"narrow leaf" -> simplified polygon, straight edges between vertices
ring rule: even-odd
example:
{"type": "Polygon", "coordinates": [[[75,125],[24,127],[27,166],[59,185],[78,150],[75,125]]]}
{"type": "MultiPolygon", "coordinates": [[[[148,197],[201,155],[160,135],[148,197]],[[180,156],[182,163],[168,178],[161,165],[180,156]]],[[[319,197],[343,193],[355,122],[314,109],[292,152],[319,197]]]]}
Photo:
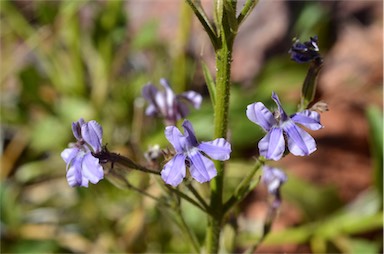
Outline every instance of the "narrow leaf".
{"type": "Polygon", "coordinates": [[[374,174],[373,178],[375,182],[375,186],[380,193],[381,197],[383,197],[383,118],[382,113],[378,107],[370,106],[366,112],[369,124],[370,132],[371,151],[373,156],[374,164],[374,174]]]}
{"type": "Polygon", "coordinates": [[[213,108],[215,107],[216,101],[216,85],[214,80],[213,79],[207,66],[203,61],[202,64],[202,65],[204,77],[206,82],[207,86],[210,96],[213,108]]]}

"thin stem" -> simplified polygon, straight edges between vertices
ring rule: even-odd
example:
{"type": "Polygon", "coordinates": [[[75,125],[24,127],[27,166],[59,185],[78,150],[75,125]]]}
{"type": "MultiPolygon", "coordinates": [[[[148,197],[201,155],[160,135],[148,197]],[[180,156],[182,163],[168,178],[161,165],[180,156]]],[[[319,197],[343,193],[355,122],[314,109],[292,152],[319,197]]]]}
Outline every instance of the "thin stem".
{"type": "Polygon", "coordinates": [[[118,154],[117,153],[109,152],[105,146],[103,150],[97,153],[93,153],[93,154],[96,158],[100,159],[100,162],[104,164],[108,162],[111,163],[111,168],[112,170],[116,163],[117,164],[125,169],[130,170],[132,169],[141,171],[147,173],[158,175],[160,175],[160,171],[157,171],[149,169],[138,164],[137,164],[128,158],[118,154]]]}
{"type": "Polygon", "coordinates": [[[202,8],[201,5],[200,1],[196,0],[186,0],[188,4],[189,4],[196,16],[199,20],[202,25],[206,31],[210,39],[212,44],[215,49],[218,47],[218,43],[217,36],[213,27],[206,14],[202,8]]]}
{"type": "Polygon", "coordinates": [[[258,241],[249,248],[247,250],[245,253],[255,253],[258,248],[260,245],[264,240],[269,233],[272,227],[273,222],[276,217],[277,212],[277,208],[272,205],[270,205],[263,228],[263,232],[262,236],[258,239],[258,241]]]}
{"type": "Polygon", "coordinates": [[[178,190],[167,185],[165,185],[169,191],[173,192],[181,198],[182,198],[190,203],[195,206],[202,210],[203,212],[208,213],[210,212],[204,208],[206,207],[204,207],[197,202],[193,199],[184,193],[178,190]]]}
{"type": "Polygon", "coordinates": [[[254,177],[259,170],[264,164],[264,158],[258,158],[254,167],[249,173],[241,182],[232,195],[225,203],[223,207],[223,209],[225,213],[229,211],[234,205],[242,200],[248,195],[250,191],[252,191],[257,183],[258,183],[259,179],[258,178],[254,185],[251,185],[251,183],[254,178],[254,177]]]}
{"type": "Polygon", "coordinates": [[[162,200],[153,195],[146,192],[132,185],[122,176],[112,171],[109,174],[116,177],[120,180],[123,181],[127,188],[134,191],[138,192],[138,193],[143,195],[159,203],[160,204],[167,206],[170,206],[166,204],[162,201],[162,200]]]}
{"type": "MultiPolygon", "coordinates": [[[[217,3],[223,5],[223,12],[220,27],[220,37],[221,41],[220,48],[216,49],[216,66],[217,70],[216,75],[216,102],[214,110],[214,132],[215,138],[226,138],[227,134],[230,91],[230,77],[232,57],[232,48],[236,32],[231,29],[231,24],[229,24],[229,20],[233,20],[227,15],[236,14],[233,12],[228,13],[223,2],[217,3]]],[[[215,161],[215,166],[217,170],[217,175],[211,182],[211,201],[210,205],[212,212],[212,216],[209,218],[206,239],[207,252],[212,253],[217,253],[219,249],[219,239],[224,215],[223,210],[224,166],[224,162],[215,161]]]]}
{"type": "MultiPolygon", "coordinates": [[[[195,253],[199,253],[200,251],[200,245],[197,239],[197,238],[187,225],[185,220],[181,213],[180,206],[178,205],[176,209],[177,218],[179,219],[179,223],[176,223],[180,226],[179,227],[189,239],[192,247],[193,248],[195,253]]],[[[132,185],[124,178],[112,172],[111,175],[115,176],[119,178],[119,180],[122,180],[128,189],[131,190],[135,191],[155,201],[160,205],[169,208],[171,207],[171,205],[156,197],[132,185]]],[[[185,200],[189,201],[193,201],[194,200],[188,198],[185,200]]],[[[180,197],[185,198],[177,192],[179,198],[180,197]]],[[[173,209],[169,210],[172,211],[176,211],[173,209]]],[[[198,206],[196,202],[195,204],[197,206],[198,206]]]]}
{"type": "Polygon", "coordinates": [[[210,209],[208,205],[198,192],[193,186],[190,182],[186,184],[187,188],[191,191],[200,203],[205,209],[205,210],[209,211],[209,209],[210,209]]]}
{"type": "Polygon", "coordinates": [[[190,228],[187,224],[183,216],[182,215],[180,207],[178,207],[176,212],[180,221],[180,222],[179,226],[186,236],[188,237],[193,248],[195,253],[199,253],[200,251],[200,245],[195,234],[192,232],[190,228]]]}
{"type": "Polygon", "coordinates": [[[246,18],[251,12],[258,2],[258,0],[247,0],[242,10],[237,18],[238,25],[240,25],[246,18]]]}

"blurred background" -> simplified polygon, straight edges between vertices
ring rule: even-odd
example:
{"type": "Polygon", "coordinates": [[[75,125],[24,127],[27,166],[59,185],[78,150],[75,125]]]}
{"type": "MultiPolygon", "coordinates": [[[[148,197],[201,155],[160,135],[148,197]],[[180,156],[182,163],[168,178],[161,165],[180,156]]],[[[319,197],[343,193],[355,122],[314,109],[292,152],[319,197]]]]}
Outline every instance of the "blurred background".
{"type": "MultiPolygon", "coordinates": [[[[88,188],[69,188],[65,178],[65,165],[59,154],[72,140],[71,123],[82,117],[86,120],[96,119],[104,128],[103,143],[108,143],[108,149],[144,163],[143,154],[151,145],[159,144],[163,147],[170,147],[163,136],[164,127],[160,119],[150,119],[143,114],[146,105],[141,96],[141,89],[148,81],[158,86],[160,78],[166,77],[175,91],[196,90],[204,95],[201,110],[192,110],[189,120],[193,123],[199,140],[212,140],[212,111],[202,69],[203,62],[214,73],[214,53],[207,36],[187,5],[178,0],[156,1],[0,1],[1,83],[1,253],[132,252],[190,252],[189,247],[172,221],[172,217],[154,203],[132,191],[119,189],[105,180],[88,188]]],[[[283,205],[271,233],[258,251],[294,253],[378,253],[383,251],[382,205],[383,173],[383,100],[383,1],[261,1],[240,29],[234,46],[229,132],[233,152],[228,167],[226,190],[228,195],[252,166],[258,151],[257,143],[264,133],[244,116],[247,104],[260,101],[272,107],[271,92],[276,91],[288,113],[293,113],[299,101],[301,88],[308,66],[290,61],[288,51],[294,37],[304,41],[318,34],[320,51],[324,58],[324,66],[319,76],[317,99],[327,103],[330,110],[321,116],[324,129],[312,133],[318,144],[318,150],[309,157],[296,157],[289,155],[274,165],[283,168],[290,178],[282,189],[283,205]]],[[[264,186],[259,185],[234,213],[238,217],[239,237],[233,242],[238,252],[255,242],[267,209],[267,197],[264,186]]],[[[187,208],[186,219],[196,232],[201,243],[204,238],[204,216],[197,210],[187,208]]],[[[133,175],[129,179],[142,188],[158,194],[156,182],[148,176],[133,175]]],[[[212,1],[202,1],[208,16],[212,17],[212,1]]],[[[229,234],[224,234],[223,239],[231,239],[229,234]]]]}

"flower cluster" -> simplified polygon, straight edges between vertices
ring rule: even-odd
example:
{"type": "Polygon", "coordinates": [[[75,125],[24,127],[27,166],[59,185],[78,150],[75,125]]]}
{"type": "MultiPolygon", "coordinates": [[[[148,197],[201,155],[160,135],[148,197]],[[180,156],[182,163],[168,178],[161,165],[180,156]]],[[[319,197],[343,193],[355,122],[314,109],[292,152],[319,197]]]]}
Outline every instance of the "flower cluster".
{"type": "Polygon", "coordinates": [[[61,154],[61,156],[67,165],[67,172],[66,176],[69,184],[72,187],[80,186],[87,187],[89,182],[96,184],[104,177],[103,168],[99,163],[99,159],[92,155],[92,151],[95,153],[100,152],[102,148],[102,135],[103,131],[101,126],[95,121],[86,122],[81,118],[79,121],[72,123],[72,132],[77,141],[78,142],[70,144],[70,148],[65,149],[61,154]]]}
{"type": "MultiPolygon", "coordinates": [[[[165,136],[174,148],[176,153],[163,167],[160,174],[164,182],[173,186],[178,186],[186,176],[188,167],[192,178],[201,183],[208,182],[217,175],[215,166],[211,159],[224,161],[229,159],[231,151],[231,144],[223,138],[218,138],[212,141],[198,143],[192,124],[186,119],[183,123],[184,134],[182,134],[176,126],[177,121],[186,117],[189,112],[186,102],[199,109],[203,97],[195,91],[188,91],[178,95],[174,93],[165,79],[161,79],[160,84],[165,88],[161,92],[151,83],[143,87],[142,95],[150,103],[146,110],[146,115],[162,117],[166,123],[165,136]]],[[[320,115],[315,111],[309,109],[287,116],[276,93],[272,92],[272,98],[277,106],[277,111],[271,112],[262,102],[256,102],[247,106],[246,113],[247,118],[261,127],[267,134],[258,142],[259,154],[268,160],[280,160],[288,151],[297,156],[308,156],[316,150],[316,143],[312,136],[302,129],[299,125],[303,126],[312,130],[318,130],[323,127],[320,122],[320,115]]],[[[72,124],[72,130],[77,142],[63,151],[61,155],[67,165],[67,179],[70,186],[82,186],[87,187],[89,182],[96,183],[104,178],[103,170],[99,160],[101,154],[102,128],[96,121],[85,122],[81,119],[72,124]]],[[[319,58],[317,42],[317,37],[311,37],[309,42],[300,43],[296,41],[290,51],[292,59],[298,62],[307,62],[319,58]]],[[[278,170],[265,166],[263,180],[268,186],[270,193],[277,193],[280,185],[286,181],[286,176],[278,170]]],[[[154,164],[161,153],[158,146],[157,152],[148,159],[154,164]]]]}

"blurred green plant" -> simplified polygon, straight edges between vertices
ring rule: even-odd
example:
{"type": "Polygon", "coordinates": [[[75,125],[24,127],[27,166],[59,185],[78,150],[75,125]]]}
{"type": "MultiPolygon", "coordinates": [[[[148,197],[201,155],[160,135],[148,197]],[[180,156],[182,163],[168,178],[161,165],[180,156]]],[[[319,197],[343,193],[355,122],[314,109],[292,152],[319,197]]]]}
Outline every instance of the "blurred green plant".
{"type": "MultiPolygon", "coordinates": [[[[370,134],[371,151],[373,155],[373,161],[374,167],[373,174],[373,178],[376,189],[379,193],[381,197],[382,202],[383,196],[383,128],[383,115],[381,110],[374,106],[369,106],[366,110],[367,117],[369,122],[370,130],[370,134]]],[[[381,208],[384,204],[381,202],[381,208]]]]}
{"type": "MultiPolygon", "coordinates": [[[[118,189],[107,182],[103,182],[86,190],[68,188],[65,179],[65,165],[58,155],[70,140],[70,123],[79,118],[102,119],[105,136],[121,153],[140,160],[147,146],[154,143],[165,144],[161,125],[143,118],[143,103],[138,98],[145,83],[164,77],[171,77],[176,91],[184,91],[195,75],[196,61],[185,53],[190,35],[192,12],[185,3],[180,8],[182,16],[174,51],[157,37],[158,21],[150,20],[133,36],[125,1],[10,1],[0,1],[1,41],[1,136],[2,140],[0,200],[1,218],[1,252],[15,253],[114,252],[189,252],[192,248],[186,243],[187,235],[171,223],[175,215],[131,191],[118,189]]],[[[287,199],[298,207],[306,219],[302,225],[268,235],[266,245],[289,243],[296,244],[309,243],[313,252],[376,253],[381,250],[380,239],[368,240],[360,236],[364,233],[382,229],[382,119],[380,110],[369,108],[367,114],[372,130],[372,150],[375,155],[375,190],[368,190],[350,204],[342,204],[332,188],[315,187],[291,176],[283,192],[287,199]]],[[[234,157],[239,160],[228,165],[228,183],[223,195],[228,198],[242,177],[241,173],[252,169],[244,154],[254,147],[262,132],[255,131],[252,123],[242,121],[245,106],[256,100],[265,102],[268,107],[274,103],[269,99],[271,90],[285,94],[298,87],[306,71],[282,58],[276,57],[267,62],[257,80],[257,89],[247,90],[236,86],[232,88],[229,128],[233,134],[234,157]]],[[[327,27],[322,25],[327,13],[318,3],[311,3],[303,9],[293,30],[304,38],[315,30],[327,34],[327,27]]],[[[196,233],[198,243],[204,241],[204,226],[202,213],[190,204],[182,202],[184,222],[196,233]]],[[[212,106],[206,101],[200,111],[193,114],[190,118],[203,139],[213,136],[212,129],[205,127],[211,125],[212,106]]],[[[243,246],[254,243],[262,233],[241,232],[239,240],[234,241],[234,229],[227,225],[224,231],[224,244],[228,251],[237,244],[243,246]]],[[[129,180],[147,190],[158,191],[157,185],[149,183],[148,178],[132,172],[129,180]]],[[[211,87],[215,84],[206,67],[203,72],[211,87]]],[[[215,19],[220,18],[222,10],[217,9],[215,19]]],[[[199,191],[208,192],[204,185],[199,191]]],[[[215,92],[211,89],[210,93],[213,98],[215,92]]]]}

